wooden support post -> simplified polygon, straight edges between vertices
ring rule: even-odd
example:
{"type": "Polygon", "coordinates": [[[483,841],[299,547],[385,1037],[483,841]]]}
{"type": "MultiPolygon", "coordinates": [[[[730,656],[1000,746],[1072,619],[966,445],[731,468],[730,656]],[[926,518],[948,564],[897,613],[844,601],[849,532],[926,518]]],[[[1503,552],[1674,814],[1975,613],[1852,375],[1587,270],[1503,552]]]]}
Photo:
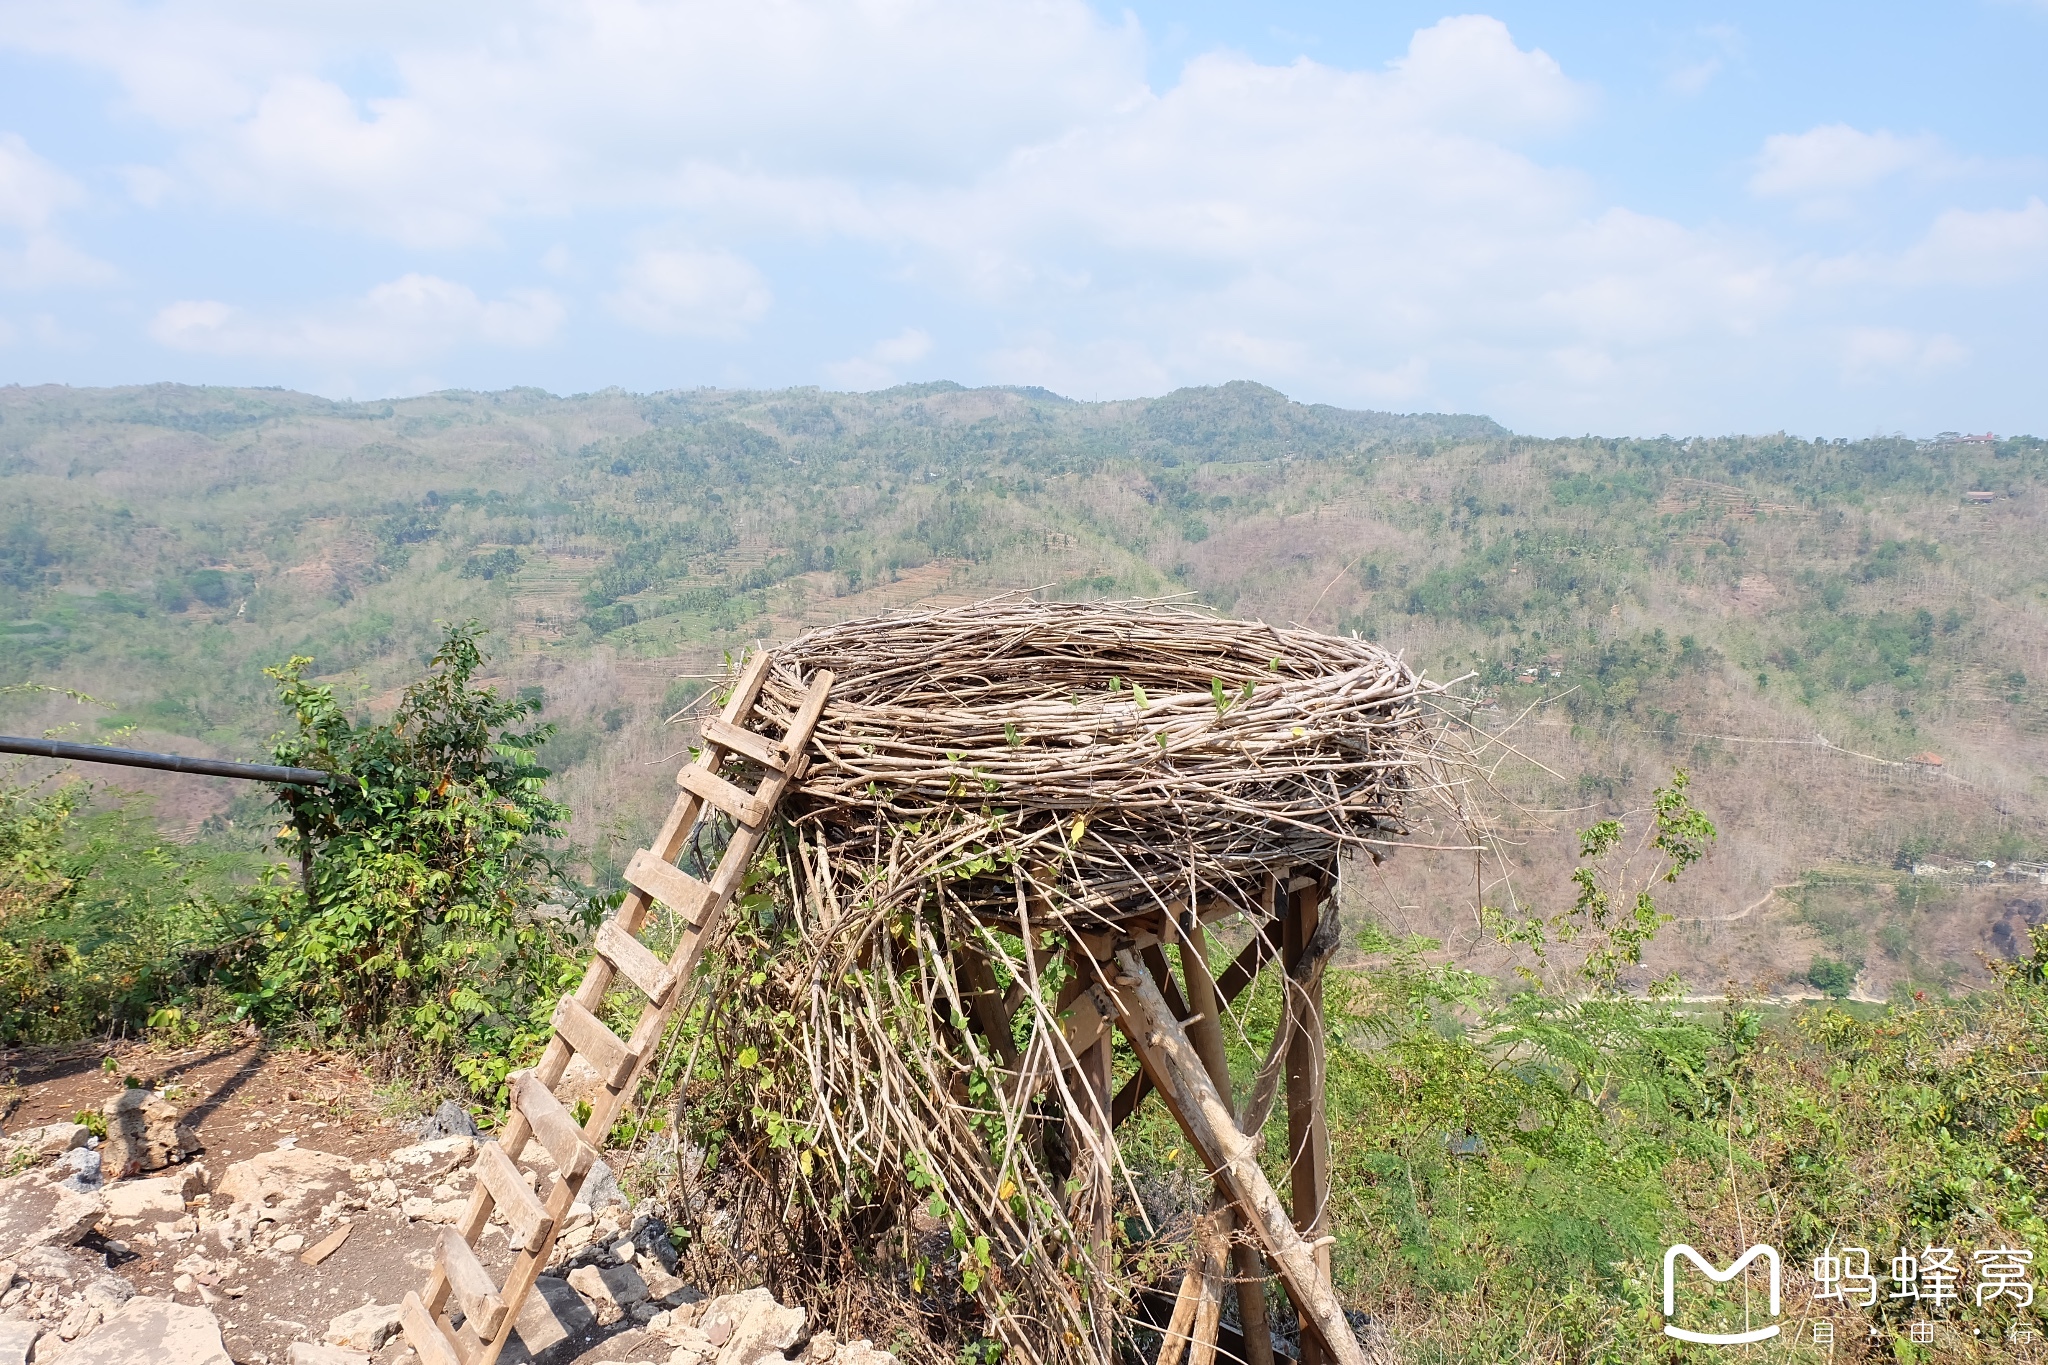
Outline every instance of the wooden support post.
{"type": "Polygon", "coordinates": [[[1077,944],[1072,955],[1073,975],[1064,994],[1066,1037],[1076,1062],[1067,1082],[1075,1106],[1066,1116],[1069,1150],[1075,1161],[1075,1174],[1080,1177],[1084,1163],[1090,1174],[1082,1179],[1076,1225],[1087,1246],[1087,1253],[1106,1275],[1112,1268],[1111,1218],[1113,1202],[1114,1161],[1111,1116],[1113,1074],[1112,1032],[1105,1009],[1109,1003],[1097,983],[1104,970],[1077,944]]]}
{"type": "Polygon", "coordinates": [[[1210,1218],[1198,1221],[1198,1240],[1197,1263],[1200,1273],[1200,1300],[1195,1315],[1193,1338],[1189,1353],[1189,1365],[1216,1365],[1227,1264],[1227,1228],[1232,1220],[1227,1206],[1214,1212],[1210,1218]]]}
{"type": "MultiPolygon", "coordinates": [[[[1307,998],[1295,1000],[1293,1035],[1288,1044],[1286,1070],[1291,1190],[1295,1228],[1314,1245],[1319,1275],[1331,1281],[1332,1260],[1326,1236],[1330,1176],[1327,1122],[1324,1107],[1324,1024],[1322,976],[1319,971],[1305,984],[1289,979],[1288,990],[1301,990],[1307,998]]],[[[1319,875],[1297,876],[1288,886],[1289,911],[1283,931],[1283,955],[1290,974],[1303,957],[1318,926],[1323,885],[1319,875]]],[[[1328,1357],[1321,1344],[1302,1337],[1301,1365],[1327,1365],[1328,1357]]]]}
{"type": "Polygon", "coordinates": [[[956,952],[962,988],[977,1025],[996,1050],[1005,1068],[1015,1071],[1020,1055],[1014,1039],[1011,1009],[1006,1007],[1004,994],[998,987],[992,968],[978,948],[964,944],[956,952]]]}
{"type": "MultiPolygon", "coordinates": [[[[1272,941],[1278,935],[1278,923],[1265,924],[1216,983],[1220,1004],[1230,1004],[1256,977],[1273,951],[1272,941]]],[[[1153,1088],[1149,1074],[1141,1069],[1117,1093],[1113,1107],[1113,1122],[1120,1126],[1153,1088]]],[[[1154,946],[1146,950],[1144,960],[1178,1019],[1188,1013],[1165,970],[1163,957],[1154,946]]]]}
{"type": "MultiPolygon", "coordinates": [[[[1221,1018],[1223,1001],[1208,961],[1205,931],[1198,920],[1191,923],[1181,937],[1180,958],[1185,986],[1190,1038],[1225,1106],[1235,1107],[1221,1018]]],[[[1273,1365],[1271,1334],[1264,1294],[1265,1268],[1255,1248],[1234,1236],[1237,1220],[1228,1205],[1213,1211],[1220,1247],[1227,1238],[1233,1267],[1248,1365],[1273,1365]]],[[[1211,1335],[1209,1353],[1213,1360],[1215,1338],[1211,1335]]],[[[1222,1276],[1220,1251],[1215,1275],[1222,1276]]],[[[1189,1365],[1212,1365],[1192,1358],[1189,1365]]]]}
{"type": "Polygon", "coordinates": [[[1317,1335],[1337,1365],[1368,1365],[1329,1279],[1260,1168],[1257,1141],[1238,1131],[1236,1117],[1207,1075],[1182,1024],[1171,1013],[1138,955],[1127,950],[1115,954],[1114,1002],[1122,1029],[1191,1143],[1273,1263],[1300,1312],[1305,1336],[1317,1335]]]}

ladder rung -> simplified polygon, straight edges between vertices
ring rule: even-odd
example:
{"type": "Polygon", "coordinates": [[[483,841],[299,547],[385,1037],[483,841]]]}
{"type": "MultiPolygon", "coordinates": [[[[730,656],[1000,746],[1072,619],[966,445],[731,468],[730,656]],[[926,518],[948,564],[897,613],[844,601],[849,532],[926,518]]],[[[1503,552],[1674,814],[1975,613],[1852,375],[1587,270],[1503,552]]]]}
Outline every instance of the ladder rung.
{"type": "Polygon", "coordinates": [[[408,1340],[425,1365],[463,1365],[454,1343],[428,1312],[416,1291],[408,1291],[402,1301],[401,1322],[408,1340]]]}
{"type": "Polygon", "coordinates": [[[480,1144],[474,1170],[521,1246],[536,1247],[552,1229],[552,1223],[537,1195],[526,1184],[520,1172],[497,1142],[480,1144]]]}
{"type": "Polygon", "coordinates": [[[501,1329],[505,1315],[505,1306],[495,1283],[470,1246],[453,1226],[443,1229],[438,1251],[442,1268],[451,1288],[461,1302],[467,1323],[483,1341],[495,1339],[501,1329]]]}
{"type": "Polygon", "coordinates": [[[521,1073],[513,1088],[513,1102],[528,1121],[534,1135],[548,1150],[563,1180],[580,1180],[597,1160],[599,1154],[583,1137],[581,1130],[561,1102],[529,1073],[521,1073]]]}
{"type": "Polygon", "coordinates": [[[607,920],[600,926],[595,943],[596,951],[630,982],[651,1002],[657,1005],[663,1003],[674,984],[674,974],[660,958],[614,920],[607,920]]]}
{"type": "Polygon", "coordinates": [[[677,784],[729,815],[741,825],[753,828],[762,824],[766,816],[766,804],[756,795],[748,792],[695,763],[685,765],[678,771],[677,784]]]}
{"type": "Polygon", "coordinates": [[[716,716],[703,721],[701,733],[704,740],[777,771],[788,771],[792,757],[785,741],[774,740],[727,722],[716,716]]]}
{"type": "Polygon", "coordinates": [[[578,1002],[572,994],[559,1000],[553,1016],[553,1028],[592,1065],[607,1086],[614,1089],[622,1086],[637,1064],[639,1058],[598,1017],[578,1002]]]}
{"type": "Polygon", "coordinates": [[[701,921],[713,895],[709,887],[648,850],[636,851],[624,875],[628,882],[667,905],[685,920],[694,924],[701,921]]]}

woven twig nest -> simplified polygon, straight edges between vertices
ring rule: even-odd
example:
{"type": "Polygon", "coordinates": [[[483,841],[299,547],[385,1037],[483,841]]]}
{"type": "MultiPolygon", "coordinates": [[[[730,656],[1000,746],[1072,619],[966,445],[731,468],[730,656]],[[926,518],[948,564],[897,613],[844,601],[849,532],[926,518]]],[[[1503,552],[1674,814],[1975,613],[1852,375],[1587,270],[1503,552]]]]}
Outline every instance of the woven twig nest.
{"type": "Polygon", "coordinates": [[[1051,603],[1011,596],[966,607],[846,622],[807,633],[776,651],[763,698],[770,712],[793,713],[814,670],[830,669],[837,677],[811,745],[809,770],[785,812],[830,852],[843,895],[889,898],[934,875],[979,915],[1006,920],[1017,912],[1020,884],[1056,900],[1059,916],[1080,927],[1216,898],[1251,906],[1268,871],[1330,861],[1340,849],[1387,843],[1401,832],[1402,808],[1435,741],[1421,702],[1434,688],[1397,656],[1366,641],[1231,619],[1165,603],[1051,603]]]}

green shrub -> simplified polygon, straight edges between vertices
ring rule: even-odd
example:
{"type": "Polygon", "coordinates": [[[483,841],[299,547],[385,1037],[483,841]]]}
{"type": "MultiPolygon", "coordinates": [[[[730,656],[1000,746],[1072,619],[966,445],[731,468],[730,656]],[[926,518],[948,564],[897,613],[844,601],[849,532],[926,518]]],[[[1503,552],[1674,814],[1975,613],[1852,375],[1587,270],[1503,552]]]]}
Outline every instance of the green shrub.
{"type": "Polygon", "coordinates": [[[1809,967],[1806,977],[1809,983],[1833,999],[1846,999],[1853,988],[1857,969],[1847,962],[1825,958],[1815,958],[1809,967]]]}
{"type": "Polygon", "coordinates": [[[484,661],[477,622],[449,628],[425,678],[408,688],[390,721],[355,723],[328,686],[306,682],[304,656],[270,672],[297,727],[273,744],[277,762],[336,773],[332,787],[281,789],[292,822],[285,841],[301,862],[296,880],[278,870],[251,898],[256,955],[239,997],[242,1008],[265,1022],[302,1021],[331,1036],[412,1043],[454,1066],[482,1093],[496,1092],[516,1060],[546,1038],[551,1005],[581,967],[573,935],[602,909],[589,900],[572,916],[543,914],[542,905],[563,895],[563,877],[545,851],[569,814],[544,791],[549,772],[532,757],[554,729],[532,721],[538,698],[507,698],[471,682],[484,661]]]}
{"type": "Polygon", "coordinates": [[[20,782],[15,768],[0,778],[0,1045],[61,1042],[110,1031],[141,1031],[157,1008],[210,980],[236,930],[237,878],[248,867],[246,857],[166,841],[145,808],[93,805],[93,789],[79,781],[20,782]]]}

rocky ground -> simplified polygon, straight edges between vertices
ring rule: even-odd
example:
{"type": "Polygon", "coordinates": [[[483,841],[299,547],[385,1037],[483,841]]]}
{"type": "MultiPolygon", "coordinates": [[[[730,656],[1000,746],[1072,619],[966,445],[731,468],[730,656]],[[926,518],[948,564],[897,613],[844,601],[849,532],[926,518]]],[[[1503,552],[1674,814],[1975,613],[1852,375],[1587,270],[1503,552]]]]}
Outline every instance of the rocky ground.
{"type": "MultiPolygon", "coordinates": [[[[268,1050],[253,1040],[178,1053],[76,1049],[0,1058],[0,1286],[0,1365],[125,1365],[169,1361],[256,1365],[394,1364],[415,1358],[396,1330],[398,1302],[424,1282],[441,1229],[462,1209],[478,1135],[456,1105],[424,1118],[386,1114],[367,1078],[342,1059],[268,1050]]],[[[506,1362],[671,1362],[675,1365],[781,1365],[787,1353],[810,1365],[892,1365],[887,1352],[807,1331],[802,1310],[780,1306],[764,1289],[710,1298],[678,1279],[667,1225],[632,1205],[607,1175],[589,1182],[503,1357],[506,1362]]],[[[503,1228],[489,1228],[478,1254],[500,1276],[512,1257],[503,1228]]]]}

